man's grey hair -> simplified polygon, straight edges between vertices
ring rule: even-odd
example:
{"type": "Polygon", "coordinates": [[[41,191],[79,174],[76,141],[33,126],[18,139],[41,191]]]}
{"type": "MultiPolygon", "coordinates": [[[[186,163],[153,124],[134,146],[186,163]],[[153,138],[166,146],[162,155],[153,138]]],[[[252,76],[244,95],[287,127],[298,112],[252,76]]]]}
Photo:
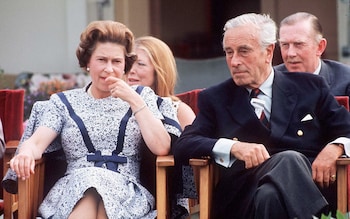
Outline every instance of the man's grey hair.
{"type": "Polygon", "coordinates": [[[276,43],[276,39],[277,27],[275,22],[271,19],[269,15],[264,14],[248,13],[249,14],[244,14],[231,19],[227,21],[224,27],[224,32],[225,32],[230,29],[233,28],[246,25],[250,25],[256,28],[256,29],[260,35],[260,43],[263,48],[265,48],[270,45],[276,43]]]}

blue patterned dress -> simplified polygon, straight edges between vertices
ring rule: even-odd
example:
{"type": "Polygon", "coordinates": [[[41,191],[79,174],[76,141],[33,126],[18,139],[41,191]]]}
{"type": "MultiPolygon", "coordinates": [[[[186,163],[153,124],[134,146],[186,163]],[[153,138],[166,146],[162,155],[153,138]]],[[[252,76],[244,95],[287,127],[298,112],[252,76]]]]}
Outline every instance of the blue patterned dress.
{"type": "MultiPolygon", "coordinates": [[[[65,153],[68,165],[66,173],[53,187],[45,198],[39,209],[42,218],[67,218],[77,202],[82,198],[85,191],[91,187],[95,188],[102,197],[108,218],[112,219],[123,218],[156,218],[156,210],[154,210],[154,198],[140,183],[140,147],[142,140],[140,129],[134,116],[130,117],[126,125],[123,149],[119,155],[127,157],[127,163],[118,164],[117,172],[102,167],[95,167],[93,162],[87,161],[88,150],[84,143],[82,136],[78,127],[71,118],[66,107],[58,96],[54,93],[45,108],[39,125],[51,128],[61,135],[62,147],[65,153]]],[[[63,92],[77,115],[81,118],[85,125],[95,149],[101,151],[102,155],[110,155],[116,148],[121,119],[129,109],[128,103],[118,98],[109,97],[101,99],[94,99],[86,93],[86,88],[63,92]]],[[[157,97],[150,88],[145,87],[140,94],[156,118],[163,119],[163,115],[177,121],[176,112],[169,101],[162,101],[161,113],[157,104],[157,97]]],[[[170,125],[165,125],[168,132],[178,136],[181,131],[170,125]]]]}

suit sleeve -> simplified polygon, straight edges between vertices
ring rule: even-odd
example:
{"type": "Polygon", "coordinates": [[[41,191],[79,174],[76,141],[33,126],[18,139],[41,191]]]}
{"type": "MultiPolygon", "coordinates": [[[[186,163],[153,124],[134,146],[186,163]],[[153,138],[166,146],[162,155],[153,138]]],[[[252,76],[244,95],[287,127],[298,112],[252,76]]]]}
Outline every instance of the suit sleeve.
{"type": "Polygon", "coordinates": [[[218,139],[215,136],[215,129],[217,121],[216,121],[214,108],[213,101],[208,93],[204,89],[199,95],[198,103],[199,113],[194,121],[192,125],[187,126],[178,139],[176,143],[173,148],[173,151],[176,161],[187,164],[190,158],[199,158],[204,157],[211,156],[213,148],[218,139]]]}

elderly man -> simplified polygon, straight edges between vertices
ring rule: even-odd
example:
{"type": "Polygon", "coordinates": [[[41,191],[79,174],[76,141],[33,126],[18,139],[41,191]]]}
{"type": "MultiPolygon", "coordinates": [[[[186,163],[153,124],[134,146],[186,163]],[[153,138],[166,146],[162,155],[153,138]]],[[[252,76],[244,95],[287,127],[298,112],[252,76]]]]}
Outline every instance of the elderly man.
{"type": "Polygon", "coordinates": [[[328,84],[333,95],[346,96],[350,96],[350,66],[331,60],[322,60],[321,56],[325,50],[327,45],[327,41],[323,36],[322,31],[322,27],[317,17],[309,13],[303,12],[298,12],[283,19],[280,24],[279,37],[279,41],[282,58],[284,63],[275,67],[275,69],[282,71],[297,72],[307,72],[322,76],[328,84]]]}
{"type": "Polygon", "coordinates": [[[350,114],[337,103],[324,80],[320,77],[303,73],[283,73],[272,68],[272,58],[276,40],[276,23],[266,15],[252,14],[244,14],[228,21],[224,28],[223,47],[232,78],[200,92],[198,101],[199,113],[192,125],[186,127],[173,149],[177,162],[188,162],[188,159],[206,156],[211,156],[219,166],[221,173],[219,181],[214,191],[213,204],[213,218],[293,218],[304,219],[317,215],[327,209],[328,203],[319,188],[326,188],[336,180],[336,159],[344,153],[344,146],[348,151],[350,132],[350,114]]]}

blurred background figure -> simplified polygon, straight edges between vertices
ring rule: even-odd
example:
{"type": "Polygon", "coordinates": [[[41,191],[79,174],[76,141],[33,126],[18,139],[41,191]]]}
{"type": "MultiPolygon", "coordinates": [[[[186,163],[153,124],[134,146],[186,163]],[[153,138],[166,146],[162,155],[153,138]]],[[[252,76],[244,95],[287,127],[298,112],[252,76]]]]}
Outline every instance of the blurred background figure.
{"type": "MultiPolygon", "coordinates": [[[[159,39],[151,36],[146,36],[135,39],[135,50],[137,58],[130,70],[126,75],[126,81],[131,85],[139,85],[151,87],[158,96],[162,97],[162,99],[170,102],[176,110],[178,119],[182,130],[188,125],[192,123],[195,117],[195,114],[191,108],[185,103],[179,100],[179,98],[175,96],[175,88],[178,74],[175,59],[171,50],[168,45],[159,39]]],[[[172,201],[172,218],[178,218],[187,217],[189,210],[189,203],[187,198],[177,198],[180,197],[190,197],[195,196],[195,190],[192,169],[188,166],[180,166],[182,165],[176,167],[175,181],[173,177],[173,181],[174,190],[171,195],[175,197],[171,198],[172,201]],[[188,188],[193,191],[183,192],[183,182],[191,182],[184,187],[188,188]]],[[[147,165],[151,167],[155,165],[147,165]]]]}
{"type": "Polygon", "coordinates": [[[175,88],[177,80],[177,71],[175,59],[171,50],[163,41],[151,36],[139,37],[135,40],[137,59],[128,73],[126,77],[127,82],[131,85],[142,85],[151,87],[158,96],[170,98],[177,110],[177,114],[182,130],[187,125],[192,123],[195,117],[195,115],[191,108],[185,103],[180,101],[175,95],[175,88]]]}

